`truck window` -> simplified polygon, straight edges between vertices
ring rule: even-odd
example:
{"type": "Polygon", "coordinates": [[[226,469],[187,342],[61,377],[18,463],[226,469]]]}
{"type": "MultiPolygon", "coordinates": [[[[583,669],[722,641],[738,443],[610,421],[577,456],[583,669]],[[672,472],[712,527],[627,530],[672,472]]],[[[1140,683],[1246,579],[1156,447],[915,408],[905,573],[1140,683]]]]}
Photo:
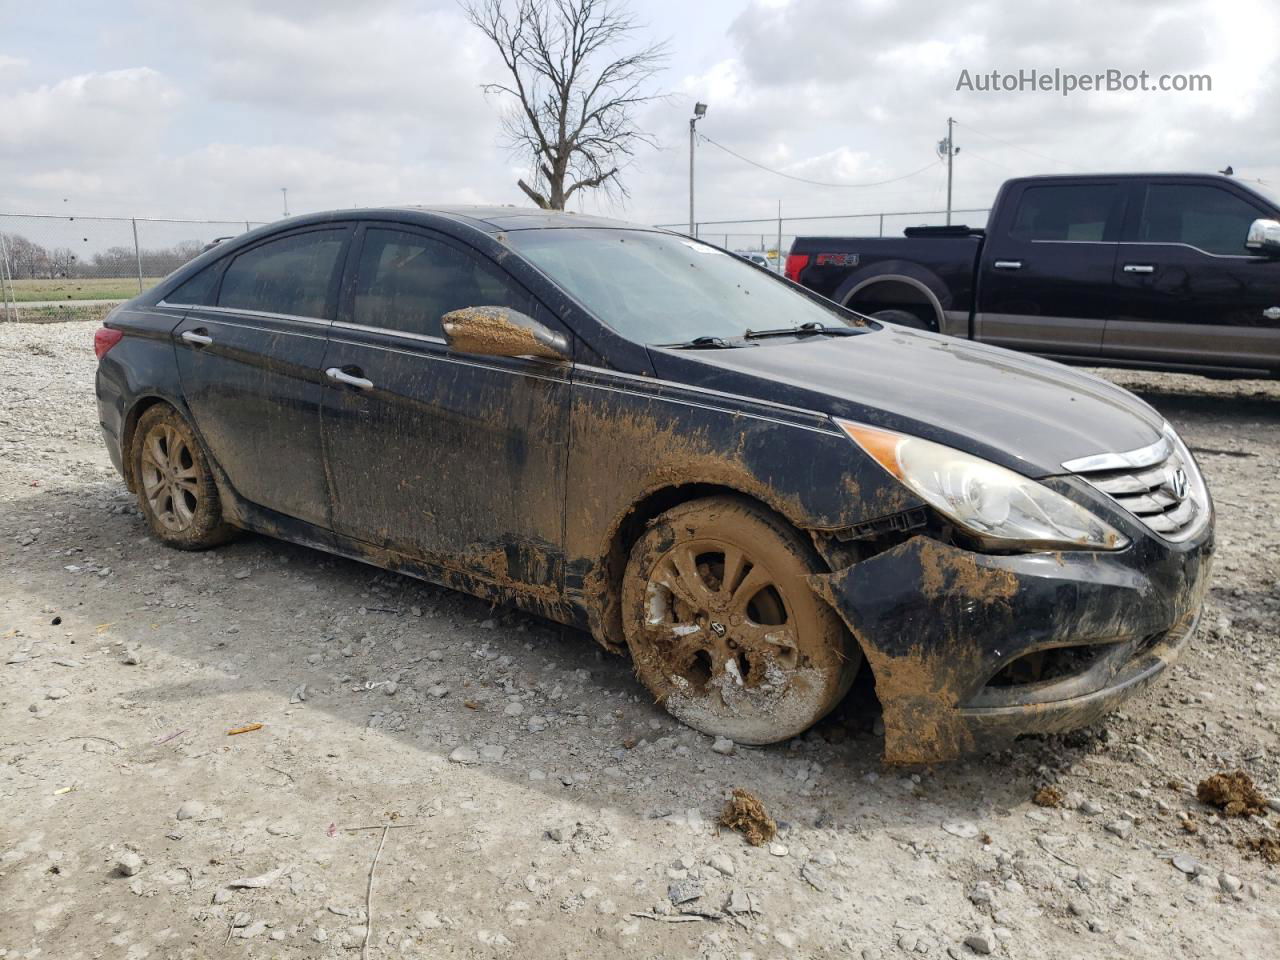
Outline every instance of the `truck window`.
{"type": "Polygon", "coordinates": [[[1031,241],[1102,241],[1109,216],[1117,196],[1117,187],[1112,184],[1063,185],[1030,186],[1023,191],[1010,233],[1014,238],[1031,241]]]}
{"type": "Polygon", "coordinates": [[[1158,243],[1183,243],[1212,254],[1227,255],[1249,255],[1244,245],[1252,220],[1265,216],[1260,210],[1227,190],[1210,185],[1182,184],[1152,184],[1148,187],[1139,229],[1139,242],[1158,243]]]}

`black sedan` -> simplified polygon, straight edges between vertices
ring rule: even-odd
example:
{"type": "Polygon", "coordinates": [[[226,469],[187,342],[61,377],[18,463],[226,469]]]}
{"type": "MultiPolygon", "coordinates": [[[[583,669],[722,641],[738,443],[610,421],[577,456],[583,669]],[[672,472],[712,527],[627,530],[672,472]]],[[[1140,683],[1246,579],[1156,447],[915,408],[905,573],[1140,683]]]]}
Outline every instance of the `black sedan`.
{"type": "Polygon", "coordinates": [[[1123,390],[1080,372],[1011,352],[869,321],[716,247],[670,233],[590,217],[506,208],[341,211],[286,220],[220,244],[111,314],[97,334],[99,416],[110,452],[157,539],[180,549],[209,548],[245,528],[379,565],[585,628],[611,652],[629,651],[639,678],[673,715],[702,731],[756,744],[799,735],[836,705],[865,663],[884,709],[887,758],[905,763],[942,759],[1017,733],[1060,731],[1087,723],[1155,678],[1186,643],[1199,615],[1212,555],[1212,502],[1190,452],[1159,414],[1123,390]]]}

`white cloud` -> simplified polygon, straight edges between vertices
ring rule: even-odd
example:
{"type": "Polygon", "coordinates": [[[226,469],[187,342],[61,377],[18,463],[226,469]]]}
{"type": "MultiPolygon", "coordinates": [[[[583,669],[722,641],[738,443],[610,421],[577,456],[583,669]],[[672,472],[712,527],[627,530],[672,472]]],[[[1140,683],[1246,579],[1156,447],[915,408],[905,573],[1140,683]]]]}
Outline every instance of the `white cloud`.
{"type": "Polygon", "coordinates": [[[75,151],[87,159],[95,153],[112,151],[118,144],[137,134],[156,134],[180,99],[176,86],[154,69],[138,67],[98,73],[79,74],[50,85],[44,85],[0,96],[0,114],[5,120],[0,126],[0,153],[19,153],[34,166],[46,161],[53,155],[75,151]]]}
{"type": "MultiPolygon", "coordinates": [[[[696,98],[711,105],[698,130],[756,161],[808,179],[860,183],[888,179],[929,164],[948,115],[958,119],[957,205],[986,205],[1009,174],[1103,168],[1217,169],[1230,162],[1245,175],[1280,177],[1280,125],[1272,118],[1280,86],[1280,11],[1272,0],[1166,0],[1112,0],[1102,8],[1053,0],[969,0],[941,6],[932,0],[721,0],[697,8],[698,31],[682,30],[687,13],[678,2],[651,6],[634,1],[656,38],[673,35],[679,70],[664,80],[673,97],[646,106],[639,119],[663,144],[659,151],[641,151],[626,176],[633,199],[622,205],[591,197],[584,207],[647,221],[681,221],[687,213],[688,111],[696,98]],[[1213,74],[1212,94],[974,94],[954,90],[959,70],[1054,68],[1086,72],[1108,68],[1213,74]]],[[[79,213],[215,215],[259,219],[279,211],[279,187],[288,185],[294,210],[390,202],[524,202],[513,181],[528,171],[501,146],[501,102],[480,92],[481,82],[501,78],[501,64],[451,0],[416,5],[394,0],[224,0],[216,5],[134,0],[151,6],[135,14],[150,38],[116,30],[96,71],[40,55],[6,36],[12,55],[0,54],[0,191],[29,210],[76,208],[79,213]]],[[[698,217],[772,216],[780,200],[788,213],[820,214],[933,207],[943,201],[945,181],[940,166],[910,180],[869,189],[830,190],[780,179],[702,144],[698,152],[698,217]]],[[[68,28],[90,33],[102,25],[87,17],[68,28]]]]}

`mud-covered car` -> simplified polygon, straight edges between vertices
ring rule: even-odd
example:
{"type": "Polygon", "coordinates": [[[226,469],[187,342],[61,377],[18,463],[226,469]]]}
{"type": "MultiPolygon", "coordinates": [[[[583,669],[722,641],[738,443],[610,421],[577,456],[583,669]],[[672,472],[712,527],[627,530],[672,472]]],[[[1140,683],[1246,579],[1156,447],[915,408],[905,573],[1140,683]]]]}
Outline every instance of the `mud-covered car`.
{"type": "Polygon", "coordinates": [[[754,744],[798,735],[835,706],[865,664],[883,706],[888,760],[937,761],[1018,733],[1060,731],[1087,723],[1155,678],[1186,643],[1198,618],[1212,556],[1212,504],[1194,459],[1168,423],[1132,395],[1093,377],[1025,355],[870,321],[719,249],[677,235],[597,218],[505,208],[340,211],[285,221],[224,242],[111,314],[97,334],[99,409],[107,446],[155,536],[176,548],[206,548],[248,528],[520,607],[587,630],[611,652],[630,652],[638,677],[672,714],[699,730],[754,744]]]}

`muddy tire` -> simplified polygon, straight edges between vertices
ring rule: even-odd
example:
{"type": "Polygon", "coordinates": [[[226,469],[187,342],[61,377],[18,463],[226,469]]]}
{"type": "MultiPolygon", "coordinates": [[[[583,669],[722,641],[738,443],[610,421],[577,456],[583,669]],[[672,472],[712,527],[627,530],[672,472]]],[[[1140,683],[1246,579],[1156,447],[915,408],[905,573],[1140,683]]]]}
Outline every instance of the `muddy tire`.
{"type": "Polygon", "coordinates": [[[623,626],[638,677],[673,716],[703,733],[725,736],[744,744],[770,744],[802,733],[832,709],[849,689],[862,657],[840,618],[807,584],[806,577],[824,570],[811,545],[781,517],[744,498],[718,496],[681,504],[658,517],[632,549],[622,588],[623,626]]]}
{"type": "Polygon", "coordinates": [[[188,423],[174,408],[166,404],[157,404],[144,411],[136,426],[130,456],[139,507],[153,535],[167,546],[187,550],[201,550],[224,543],[236,534],[235,528],[223,521],[218,491],[205,454],[188,423]]]}

